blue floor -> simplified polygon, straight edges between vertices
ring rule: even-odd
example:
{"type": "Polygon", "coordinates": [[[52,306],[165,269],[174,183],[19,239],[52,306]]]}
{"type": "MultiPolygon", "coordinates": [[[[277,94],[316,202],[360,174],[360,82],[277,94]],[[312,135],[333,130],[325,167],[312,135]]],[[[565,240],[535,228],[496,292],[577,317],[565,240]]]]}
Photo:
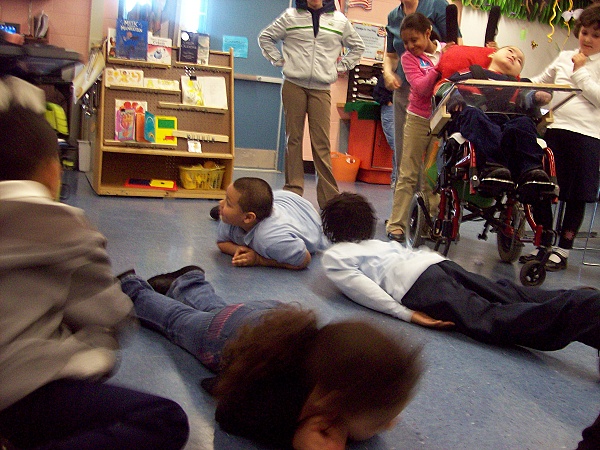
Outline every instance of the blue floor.
{"type": "MultiPolygon", "coordinates": [[[[174,270],[191,263],[202,266],[219,294],[232,302],[254,299],[275,299],[298,302],[316,309],[325,321],[357,315],[392,330],[410,345],[424,345],[425,372],[417,395],[401,415],[401,421],[394,429],[365,442],[351,444],[350,449],[574,449],[581,438],[582,429],[593,422],[600,411],[600,379],[596,350],[575,342],[559,352],[542,352],[521,348],[502,348],[485,345],[453,332],[428,330],[361,307],[340,294],[324,276],[318,254],[307,270],[298,272],[266,268],[233,268],[229,256],[220,253],[215,244],[216,223],[209,218],[209,211],[217,202],[212,200],[160,199],[96,196],[82,173],[76,173],[76,186],[66,202],[84,209],[91,220],[108,238],[108,251],[112,259],[115,273],[134,267],[144,278],[174,270]]],[[[172,398],[182,405],[189,417],[191,429],[187,450],[260,448],[250,442],[225,433],[215,426],[213,401],[199,386],[199,380],[211,374],[190,355],[151,330],[141,329],[125,343],[120,365],[113,382],[172,398]]],[[[494,234],[486,242],[476,239],[483,226],[480,221],[462,224],[460,243],[451,247],[449,256],[467,269],[495,279],[506,278],[518,281],[520,265],[499,262],[494,234]]],[[[600,268],[581,265],[581,250],[571,252],[568,270],[548,274],[542,289],[566,288],[588,285],[599,287],[600,268]]],[[[391,193],[389,186],[352,183],[339,185],[341,189],[361,193],[371,200],[380,216],[376,237],[384,239],[384,221],[390,213],[391,193]]],[[[277,189],[283,185],[283,177],[279,173],[237,170],[234,176],[260,176],[277,189]]],[[[316,205],[313,176],[307,176],[305,196],[316,205]]],[[[588,257],[600,263],[600,252],[588,257]]]]}

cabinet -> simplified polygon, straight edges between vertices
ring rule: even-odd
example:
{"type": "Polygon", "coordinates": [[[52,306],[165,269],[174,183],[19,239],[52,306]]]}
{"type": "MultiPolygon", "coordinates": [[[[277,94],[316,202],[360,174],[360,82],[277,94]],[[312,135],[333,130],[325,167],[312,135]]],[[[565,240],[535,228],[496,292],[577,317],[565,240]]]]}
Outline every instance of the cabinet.
{"type": "Polygon", "coordinates": [[[373,65],[359,64],[349,71],[347,95],[346,102],[363,101],[374,101],[373,96],[373,90],[382,71],[382,65],[373,65]]]}
{"type": "Polygon", "coordinates": [[[125,86],[107,85],[105,76],[101,85],[98,111],[96,137],[93,143],[92,169],[88,174],[93,188],[99,195],[112,195],[154,197],[175,197],[220,199],[225,197],[225,190],[232,180],[234,157],[234,106],[233,51],[227,52],[210,51],[208,65],[203,65],[177,62],[177,49],[173,49],[173,61],[170,65],[149,62],[117,59],[109,57],[106,64],[107,68],[123,68],[143,71],[145,78],[180,81],[182,76],[197,76],[223,77],[225,81],[228,108],[216,108],[183,104],[181,90],[125,86]],[[176,133],[177,143],[154,143],[134,141],[120,141],[115,139],[115,103],[117,99],[147,103],[147,111],[157,116],[168,116],[177,118],[176,133]],[[221,185],[213,188],[185,189],[180,181],[179,166],[196,166],[210,161],[224,168],[221,185]],[[177,190],[126,186],[128,179],[157,180],[172,180],[177,182],[177,190]],[[202,153],[188,152],[188,139],[200,142],[202,153]]]}

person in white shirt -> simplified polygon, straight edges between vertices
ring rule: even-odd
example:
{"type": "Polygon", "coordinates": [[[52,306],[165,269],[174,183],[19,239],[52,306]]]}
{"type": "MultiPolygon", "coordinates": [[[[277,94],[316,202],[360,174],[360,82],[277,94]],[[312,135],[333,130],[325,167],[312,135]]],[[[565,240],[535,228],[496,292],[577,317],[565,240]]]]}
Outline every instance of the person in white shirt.
{"type": "MultiPolygon", "coordinates": [[[[529,255],[523,255],[519,261],[523,263],[543,256],[546,251],[553,251],[545,265],[546,271],[566,270],[570,250],[584,219],[586,203],[594,202],[598,199],[600,156],[600,128],[597,121],[600,116],[600,16],[600,4],[593,4],[584,9],[576,23],[574,33],[579,38],[579,48],[575,50],[562,51],[552,63],[540,74],[530,78],[533,83],[552,83],[568,85],[581,89],[581,93],[554,111],[553,123],[549,125],[544,137],[547,144],[554,154],[558,184],[560,188],[559,199],[565,203],[564,215],[556,228],[559,233],[557,246],[552,247],[553,234],[542,240],[541,247],[529,255]]],[[[535,220],[546,229],[551,230],[553,221],[551,203],[546,201],[538,205],[533,205],[535,220]]],[[[554,93],[554,103],[559,104],[567,94],[554,93]]]]}
{"type": "Polygon", "coordinates": [[[545,351],[561,349],[575,340],[595,348],[600,349],[600,291],[593,289],[583,289],[548,291],[537,288],[519,286],[507,280],[494,282],[480,275],[469,272],[441,255],[425,247],[417,249],[407,248],[394,241],[385,242],[373,239],[376,219],[372,205],[361,195],[345,192],[335,197],[327,203],[321,214],[324,234],[334,244],[323,253],[322,262],[327,277],[349,298],[364,306],[425,327],[455,330],[481,342],[503,346],[518,345],[545,351]]]}

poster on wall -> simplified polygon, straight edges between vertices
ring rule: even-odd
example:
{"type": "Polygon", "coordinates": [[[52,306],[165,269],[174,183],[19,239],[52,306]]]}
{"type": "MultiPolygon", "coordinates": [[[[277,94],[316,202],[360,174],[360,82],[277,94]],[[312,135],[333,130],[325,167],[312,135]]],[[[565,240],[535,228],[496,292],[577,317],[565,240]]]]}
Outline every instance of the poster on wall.
{"type": "Polygon", "coordinates": [[[353,26],[362,39],[365,45],[365,50],[362,56],[362,58],[379,62],[383,61],[385,51],[386,35],[387,35],[385,27],[384,25],[352,21],[353,26]]]}

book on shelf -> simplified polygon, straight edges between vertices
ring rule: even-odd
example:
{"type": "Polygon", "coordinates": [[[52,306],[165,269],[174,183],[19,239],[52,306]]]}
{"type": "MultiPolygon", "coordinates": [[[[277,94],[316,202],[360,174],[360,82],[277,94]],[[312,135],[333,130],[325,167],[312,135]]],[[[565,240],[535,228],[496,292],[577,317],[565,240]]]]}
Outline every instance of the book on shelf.
{"type": "Polygon", "coordinates": [[[143,101],[126,100],[116,99],[115,102],[115,139],[119,141],[131,141],[148,142],[144,137],[145,112],[147,111],[147,102],[143,101]]]}
{"type": "Polygon", "coordinates": [[[174,91],[179,91],[180,89],[179,80],[171,80],[155,78],[144,78],[144,82],[143,87],[151,89],[156,89],[174,91]]]}
{"type": "Polygon", "coordinates": [[[148,43],[148,23],[144,21],[121,19],[117,19],[116,28],[116,57],[133,60],[141,60],[145,61],[147,59],[148,43]]]}
{"type": "Polygon", "coordinates": [[[216,76],[181,76],[182,103],[190,105],[201,106],[220,109],[228,109],[226,85],[224,77],[216,76]]]}
{"type": "Polygon", "coordinates": [[[153,36],[149,31],[148,36],[147,61],[152,62],[165,64],[170,65],[172,56],[172,41],[170,38],[166,38],[153,36]]]}
{"type": "Polygon", "coordinates": [[[118,68],[106,68],[104,72],[105,87],[115,86],[144,87],[144,74],[143,70],[118,68]]]}
{"type": "Polygon", "coordinates": [[[207,65],[209,63],[210,47],[210,38],[208,34],[198,33],[198,47],[197,64],[207,65]]]}
{"type": "Polygon", "coordinates": [[[108,28],[107,33],[107,43],[106,54],[109,56],[107,57],[116,58],[116,29],[114,28],[108,28]]]}
{"type": "Polygon", "coordinates": [[[197,64],[198,54],[198,33],[192,32],[180,30],[179,47],[179,62],[186,62],[190,63],[197,64]]]}

